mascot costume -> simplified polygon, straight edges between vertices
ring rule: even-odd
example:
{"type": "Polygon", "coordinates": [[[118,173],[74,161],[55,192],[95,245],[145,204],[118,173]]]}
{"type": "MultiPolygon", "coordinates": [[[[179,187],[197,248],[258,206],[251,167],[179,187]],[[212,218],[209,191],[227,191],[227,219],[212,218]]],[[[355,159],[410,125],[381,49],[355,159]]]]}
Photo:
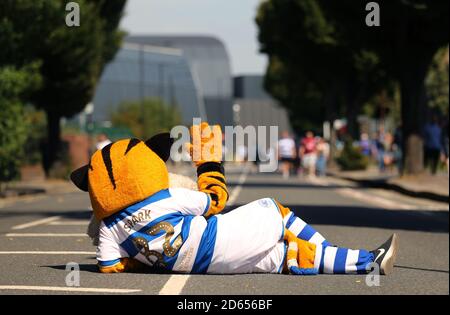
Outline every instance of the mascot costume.
{"type": "Polygon", "coordinates": [[[145,142],[135,139],[122,140],[111,144],[93,154],[89,164],[73,172],[70,177],[76,186],[89,194],[96,222],[89,227],[91,234],[97,234],[97,259],[100,273],[135,272],[149,267],[153,270],[180,273],[203,274],[280,273],[300,275],[368,273],[376,262],[382,275],[392,272],[398,246],[398,238],[395,234],[384,244],[373,251],[347,249],[334,246],[313,228],[280,203],[270,197],[258,200],[221,215],[229,197],[222,160],[222,139],[220,127],[202,123],[191,128],[192,142],[190,146],[191,157],[195,150],[211,153],[193,159],[197,168],[197,190],[187,181],[183,185],[173,174],[171,180],[165,163],[168,159],[173,141],[168,134],[160,134],[145,142]],[[175,182],[182,186],[191,188],[176,188],[175,182]]]}

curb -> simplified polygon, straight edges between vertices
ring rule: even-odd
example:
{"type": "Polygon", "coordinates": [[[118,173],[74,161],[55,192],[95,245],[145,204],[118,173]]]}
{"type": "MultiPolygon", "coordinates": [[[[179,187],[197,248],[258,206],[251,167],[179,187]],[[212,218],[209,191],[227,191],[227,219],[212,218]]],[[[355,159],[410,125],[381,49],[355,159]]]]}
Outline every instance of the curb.
{"type": "Polygon", "coordinates": [[[17,197],[33,195],[46,193],[46,190],[42,188],[11,188],[7,189],[1,193],[0,194],[0,199],[7,199],[11,197],[17,197]]]}
{"type": "Polygon", "coordinates": [[[333,173],[329,173],[326,175],[333,177],[342,179],[354,182],[365,187],[382,189],[395,191],[404,195],[415,198],[427,199],[433,201],[449,203],[449,196],[436,193],[428,191],[416,191],[408,189],[400,185],[387,182],[386,180],[378,180],[362,179],[358,179],[346,176],[333,173]]]}

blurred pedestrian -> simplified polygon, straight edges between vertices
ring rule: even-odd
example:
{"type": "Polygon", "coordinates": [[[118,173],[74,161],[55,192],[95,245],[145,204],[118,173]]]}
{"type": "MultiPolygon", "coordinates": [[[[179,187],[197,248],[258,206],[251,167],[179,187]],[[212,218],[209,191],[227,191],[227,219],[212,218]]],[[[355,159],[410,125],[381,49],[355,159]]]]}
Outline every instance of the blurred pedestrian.
{"type": "Polygon", "coordinates": [[[385,149],[384,138],[384,134],[382,131],[378,131],[373,138],[373,155],[374,155],[378,165],[379,171],[380,173],[384,173],[386,165],[385,164],[385,149]]]}
{"type": "Polygon", "coordinates": [[[399,174],[403,174],[403,148],[402,150],[403,142],[403,129],[402,125],[399,125],[396,129],[394,133],[393,150],[395,163],[399,174]]]}
{"type": "Polygon", "coordinates": [[[362,133],[360,136],[359,146],[362,154],[369,157],[370,156],[372,151],[371,148],[371,142],[368,134],[366,133],[362,133]]]}
{"type": "Polygon", "coordinates": [[[430,167],[433,175],[437,174],[437,170],[440,156],[442,149],[442,130],[439,124],[437,115],[433,115],[431,121],[427,123],[424,127],[424,144],[425,166],[426,168],[430,167]]]}
{"type": "Polygon", "coordinates": [[[384,143],[383,141],[384,147],[384,158],[383,156],[384,161],[385,169],[392,173],[393,169],[393,168],[395,164],[394,141],[394,137],[391,132],[386,132],[384,135],[384,143]]]}
{"type": "Polygon", "coordinates": [[[289,178],[292,167],[296,157],[296,147],[294,139],[290,135],[288,131],[282,131],[282,137],[278,143],[278,158],[281,164],[281,169],[283,176],[285,179],[289,178]]]}
{"type": "Polygon", "coordinates": [[[300,150],[300,154],[304,170],[307,176],[315,176],[316,168],[317,156],[316,147],[317,145],[316,140],[312,131],[307,131],[305,138],[302,139],[300,150]]]}
{"type": "Polygon", "coordinates": [[[327,141],[323,138],[319,138],[316,149],[317,153],[317,161],[316,163],[317,175],[321,177],[326,176],[327,166],[328,160],[330,153],[330,147],[327,141]]]}
{"type": "Polygon", "coordinates": [[[105,133],[100,133],[97,137],[96,149],[98,150],[102,150],[105,147],[111,143],[111,141],[107,136],[105,133]]]}
{"type": "Polygon", "coordinates": [[[449,171],[449,126],[449,121],[448,117],[446,118],[445,118],[443,122],[442,133],[442,145],[444,162],[446,166],[447,170],[447,174],[449,171]]]}

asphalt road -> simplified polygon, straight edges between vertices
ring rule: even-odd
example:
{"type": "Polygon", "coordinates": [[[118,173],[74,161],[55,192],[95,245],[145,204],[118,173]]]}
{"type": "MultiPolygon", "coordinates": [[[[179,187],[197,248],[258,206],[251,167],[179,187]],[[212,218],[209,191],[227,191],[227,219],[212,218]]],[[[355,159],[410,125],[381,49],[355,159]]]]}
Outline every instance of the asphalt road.
{"type": "MultiPolygon", "coordinates": [[[[305,179],[293,178],[286,180],[275,174],[243,174],[245,167],[236,167],[229,172],[228,179],[234,207],[264,197],[273,197],[292,209],[296,214],[311,224],[334,244],[354,248],[374,249],[396,231],[400,237],[400,249],[395,271],[392,275],[380,277],[380,286],[368,286],[364,275],[323,275],[308,277],[281,275],[227,275],[223,276],[207,275],[131,274],[102,275],[96,272],[95,249],[88,238],[84,235],[90,215],[88,196],[71,188],[53,193],[9,201],[0,206],[0,294],[188,294],[249,295],[312,294],[449,294],[449,209],[448,204],[410,198],[391,192],[358,187],[351,183],[330,178],[320,179],[305,179]],[[66,277],[71,275],[65,266],[70,262],[76,262],[80,268],[80,287],[66,287],[66,277]]],[[[194,174],[193,170],[182,168],[181,173],[194,174]]]]}

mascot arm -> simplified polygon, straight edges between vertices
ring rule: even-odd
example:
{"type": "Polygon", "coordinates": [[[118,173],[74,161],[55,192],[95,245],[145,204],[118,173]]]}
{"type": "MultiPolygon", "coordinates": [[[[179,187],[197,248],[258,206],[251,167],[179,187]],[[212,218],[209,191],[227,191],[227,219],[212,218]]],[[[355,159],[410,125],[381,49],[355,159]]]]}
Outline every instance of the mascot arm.
{"type": "Polygon", "coordinates": [[[220,213],[224,209],[229,198],[229,194],[226,186],[226,182],[224,173],[224,169],[221,163],[213,162],[209,162],[199,166],[197,170],[198,181],[198,189],[203,192],[209,195],[211,199],[211,202],[208,210],[205,215],[207,217],[220,213]]]}
{"type": "Polygon", "coordinates": [[[120,258],[115,261],[111,264],[105,264],[100,262],[98,263],[99,271],[102,273],[113,273],[134,272],[138,272],[144,270],[147,266],[144,264],[134,259],[130,258],[120,258]]]}
{"type": "Polygon", "coordinates": [[[229,197],[222,163],[222,132],[219,125],[211,126],[208,123],[204,122],[199,125],[192,126],[190,130],[191,136],[191,142],[188,146],[192,158],[197,167],[198,185],[198,190],[209,195],[211,200],[209,208],[205,215],[207,217],[220,213],[224,209],[229,197]]]}

